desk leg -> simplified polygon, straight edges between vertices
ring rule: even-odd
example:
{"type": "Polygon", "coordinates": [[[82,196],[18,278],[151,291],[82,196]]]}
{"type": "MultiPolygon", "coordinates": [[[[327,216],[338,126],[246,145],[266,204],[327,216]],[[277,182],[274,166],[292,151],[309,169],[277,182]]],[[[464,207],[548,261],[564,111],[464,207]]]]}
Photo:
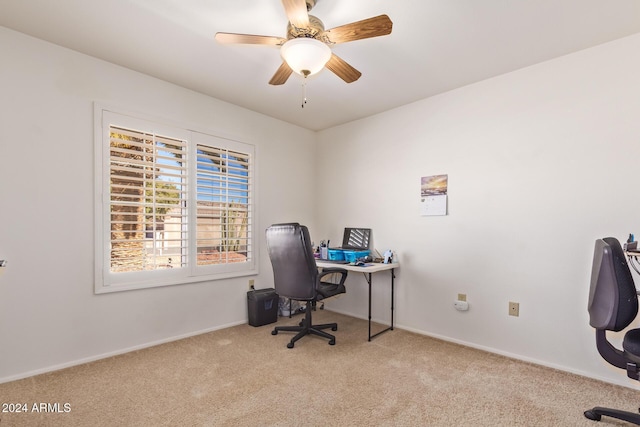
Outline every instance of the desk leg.
{"type": "Polygon", "coordinates": [[[368,330],[368,341],[371,341],[371,339],[389,330],[393,330],[394,324],[394,280],[395,278],[394,269],[390,269],[391,277],[391,325],[385,329],[371,336],[371,317],[372,295],[372,274],[364,275],[367,281],[369,286],[369,297],[368,320],[368,330]]]}
{"type": "Polygon", "coordinates": [[[366,275],[365,277],[368,283],[369,288],[368,309],[368,341],[371,341],[372,336],[371,335],[371,322],[372,314],[371,316],[372,308],[372,274],[370,273],[369,272],[368,277],[366,275]]]}
{"type": "Polygon", "coordinates": [[[394,269],[390,269],[391,277],[391,325],[390,329],[393,330],[394,324],[394,277],[395,279],[394,269]]]}

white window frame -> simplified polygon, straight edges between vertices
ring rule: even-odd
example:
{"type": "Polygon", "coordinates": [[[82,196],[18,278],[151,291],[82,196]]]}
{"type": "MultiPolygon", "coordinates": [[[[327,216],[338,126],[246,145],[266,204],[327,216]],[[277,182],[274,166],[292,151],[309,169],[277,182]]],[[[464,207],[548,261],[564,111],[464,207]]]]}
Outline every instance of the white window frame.
{"type": "Polygon", "coordinates": [[[94,110],[95,179],[95,290],[96,294],[215,280],[244,276],[257,275],[258,257],[256,207],[256,150],[254,145],[219,136],[178,124],[164,124],[169,121],[148,117],[142,114],[125,112],[120,109],[105,106],[95,103],[94,110]],[[187,141],[187,211],[186,234],[187,238],[186,263],[185,268],[159,269],[147,271],[111,273],[110,234],[111,230],[109,165],[110,157],[110,126],[115,126],[149,132],[187,141]],[[236,151],[249,156],[249,236],[247,244],[250,256],[246,262],[197,266],[196,231],[196,170],[196,148],[198,144],[236,151]]]}

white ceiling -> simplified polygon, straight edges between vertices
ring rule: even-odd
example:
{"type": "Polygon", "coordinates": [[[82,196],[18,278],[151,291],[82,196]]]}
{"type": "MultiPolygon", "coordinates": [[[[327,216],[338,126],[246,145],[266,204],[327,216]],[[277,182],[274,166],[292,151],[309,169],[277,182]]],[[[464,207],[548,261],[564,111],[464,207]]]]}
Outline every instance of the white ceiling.
{"type": "Polygon", "coordinates": [[[218,44],[213,37],[217,31],[265,35],[285,36],[287,20],[280,0],[0,0],[0,25],[176,84],[312,130],[320,130],[374,114],[459,87],[622,37],[640,32],[640,0],[319,0],[311,13],[323,21],[327,29],[386,13],[394,23],[391,35],[335,45],[332,51],[364,74],[357,82],[347,84],[326,69],[311,79],[307,86],[308,104],[301,109],[301,80],[294,74],[283,86],[272,86],[267,83],[281,62],[277,47],[218,44]]]}

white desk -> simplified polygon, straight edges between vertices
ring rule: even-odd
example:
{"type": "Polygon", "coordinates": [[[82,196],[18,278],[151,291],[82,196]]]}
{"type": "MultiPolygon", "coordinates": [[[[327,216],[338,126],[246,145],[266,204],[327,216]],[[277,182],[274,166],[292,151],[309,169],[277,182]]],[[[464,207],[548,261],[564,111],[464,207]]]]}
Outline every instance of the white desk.
{"type": "Polygon", "coordinates": [[[638,256],[640,256],[640,251],[636,250],[625,250],[625,255],[627,255],[629,262],[628,264],[630,264],[632,268],[636,271],[636,273],[640,274],[640,263],[638,260],[638,256]]]}
{"type": "Polygon", "coordinates": [[[365,266],[358,266],[346,264],[341,264],[320,260],[316,260],[316,265],[321,268],[340,268],[354,272],[360,272],[364,274],[369,286],[368,309],[368,340],[371,341],[371,339],[389,330],[393,330],[394,322],[394,289],[395,269],[400,267],[398,263],[382,264],[384,263],[376,263],[365,266]],[[375,273],[389,270],[391,274],[391,322],[390,326],[383,330],[371,335],[371,318],[372,296],[372,274],[375,273]]]}

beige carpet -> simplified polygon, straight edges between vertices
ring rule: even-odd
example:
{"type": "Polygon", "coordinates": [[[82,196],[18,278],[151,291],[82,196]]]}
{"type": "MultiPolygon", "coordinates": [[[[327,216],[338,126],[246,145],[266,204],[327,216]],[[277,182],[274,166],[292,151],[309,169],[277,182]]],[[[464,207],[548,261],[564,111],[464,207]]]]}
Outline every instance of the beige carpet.
{"type": "MultiPolygon", "coordinates": [[[[390,331],[367,343],[367,322],[323,310],[313,314],[317,322],[338,320],[337,345],[330,346],[320,337],[305,337],[292,349],[285,348],[291,333],[270,334],[273,324],[257,328],[242,325],[52,373],[0,385],[0,403],[27,403],[28,413],[0,413],[0,427],[19,426],[516,426],[608,426],[629,424],[605,418],[599,423],[583,418],[583,411],[593,406],[610,406],[635,411],[640,403],[640,392],[514,360],[399,330],[390,331]],[[34,403],[59,404],[55,413],[31,412],[34,403]]],[[[302,318],[298,316],[291,320],[280,318],[278,324],[296,323],[302,318]]]]}

